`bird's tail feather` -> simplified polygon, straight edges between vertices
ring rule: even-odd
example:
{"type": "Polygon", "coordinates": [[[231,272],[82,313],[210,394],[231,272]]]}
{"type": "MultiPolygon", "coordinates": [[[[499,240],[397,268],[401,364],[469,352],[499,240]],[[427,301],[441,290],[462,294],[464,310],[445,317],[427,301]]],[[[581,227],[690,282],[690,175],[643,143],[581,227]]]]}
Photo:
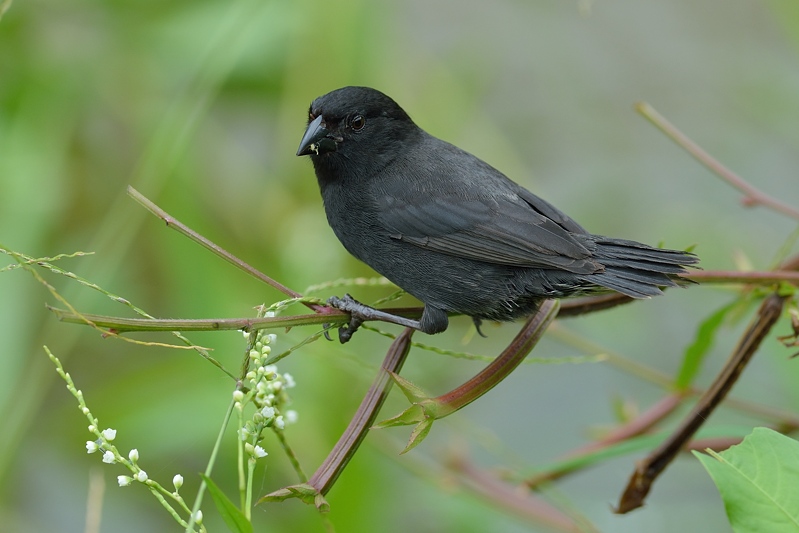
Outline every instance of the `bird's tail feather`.
{"type": "Polygon", "coordinates": [[[661,294],[661,287],[673,287],[685,285],[692,282],[679,276],[687,273],[686,266],[695,265],[699,259],[693,254],[681,251],[655,248],[633,241],[595,236],[591,236],[596,244],[594,259],[605,267],[604,271],[590,275],[591,282],[634,298],[647,298],[661,294]]]}

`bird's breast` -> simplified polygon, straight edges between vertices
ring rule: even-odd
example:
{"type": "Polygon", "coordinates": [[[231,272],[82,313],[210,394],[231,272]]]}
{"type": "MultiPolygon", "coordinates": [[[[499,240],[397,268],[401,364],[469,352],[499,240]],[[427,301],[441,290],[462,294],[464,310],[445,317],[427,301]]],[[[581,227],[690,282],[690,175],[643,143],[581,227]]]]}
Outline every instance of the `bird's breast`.
{"type": "Polygon", "coordinates": [[[372,263],[370,256],[374,250],[378,253],[381,246],[389,240],[388,231],[381,225],[377,207],[363,192],[335,184],[329,184],[322,191],[323,201],[328,222],[338,239],[351,254],[368,264],[372,263]]]}

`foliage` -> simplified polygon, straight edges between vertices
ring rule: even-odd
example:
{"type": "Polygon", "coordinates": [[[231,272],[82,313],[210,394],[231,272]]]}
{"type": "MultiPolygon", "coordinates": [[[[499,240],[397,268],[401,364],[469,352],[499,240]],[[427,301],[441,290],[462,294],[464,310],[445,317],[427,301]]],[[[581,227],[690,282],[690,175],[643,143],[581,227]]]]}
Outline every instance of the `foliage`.
{"type": "Polygon", "coordinates": [[[694,452],[711,475],[721,494],[732,526],[736,533],[751,533],[767,531],[776,533],[799,532],[799,452],[799,442],[767,428],[757,428],[740,443],[718,454],[708,449],[709,456],[694,452]]]}

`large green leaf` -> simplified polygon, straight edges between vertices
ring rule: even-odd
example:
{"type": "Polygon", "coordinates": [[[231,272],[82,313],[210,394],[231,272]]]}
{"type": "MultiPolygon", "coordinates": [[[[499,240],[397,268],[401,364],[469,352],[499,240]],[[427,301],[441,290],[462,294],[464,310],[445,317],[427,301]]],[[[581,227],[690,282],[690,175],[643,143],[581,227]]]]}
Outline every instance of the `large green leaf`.
{"type": "Polygon", "coordinates": [[[799,442],[767,428],[756,428],[741,443],[721,453],[709,452],[710,456],[695,453],[712,477],[721,494],[730,523],[736,533],[799,533],[799,442]]]}

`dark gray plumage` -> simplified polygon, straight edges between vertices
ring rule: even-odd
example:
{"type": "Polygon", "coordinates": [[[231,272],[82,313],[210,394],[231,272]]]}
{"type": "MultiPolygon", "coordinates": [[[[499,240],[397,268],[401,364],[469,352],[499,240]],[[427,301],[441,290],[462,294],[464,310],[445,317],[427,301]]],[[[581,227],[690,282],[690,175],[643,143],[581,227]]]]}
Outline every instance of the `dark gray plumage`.
{"type": "MultiPolygon", "coordinates": [[[[482,160],[421,130],[393,99],[372,88],[346,87],[319,97],[311,104],[308,127],[297,154],[311,156],[330,225],[347,251],[426,304],[420,322],[398,318],[392,321],[434,334],[447,328],[447,312],[461,313],[476,319],[509,320],[533,314],[542,300],[613,290],[638,299],[661,294],[661,288],[682,284],[679,274],[699,259],[686,252],[653,248],[637,242],[592,235],[552,205],[518,185],[482,160]]],[[[364,317],[365,307],[350,299],[330,299],[333,305],[354,313],[350,331],[342,341],[346,341],[364,317]]]]}

